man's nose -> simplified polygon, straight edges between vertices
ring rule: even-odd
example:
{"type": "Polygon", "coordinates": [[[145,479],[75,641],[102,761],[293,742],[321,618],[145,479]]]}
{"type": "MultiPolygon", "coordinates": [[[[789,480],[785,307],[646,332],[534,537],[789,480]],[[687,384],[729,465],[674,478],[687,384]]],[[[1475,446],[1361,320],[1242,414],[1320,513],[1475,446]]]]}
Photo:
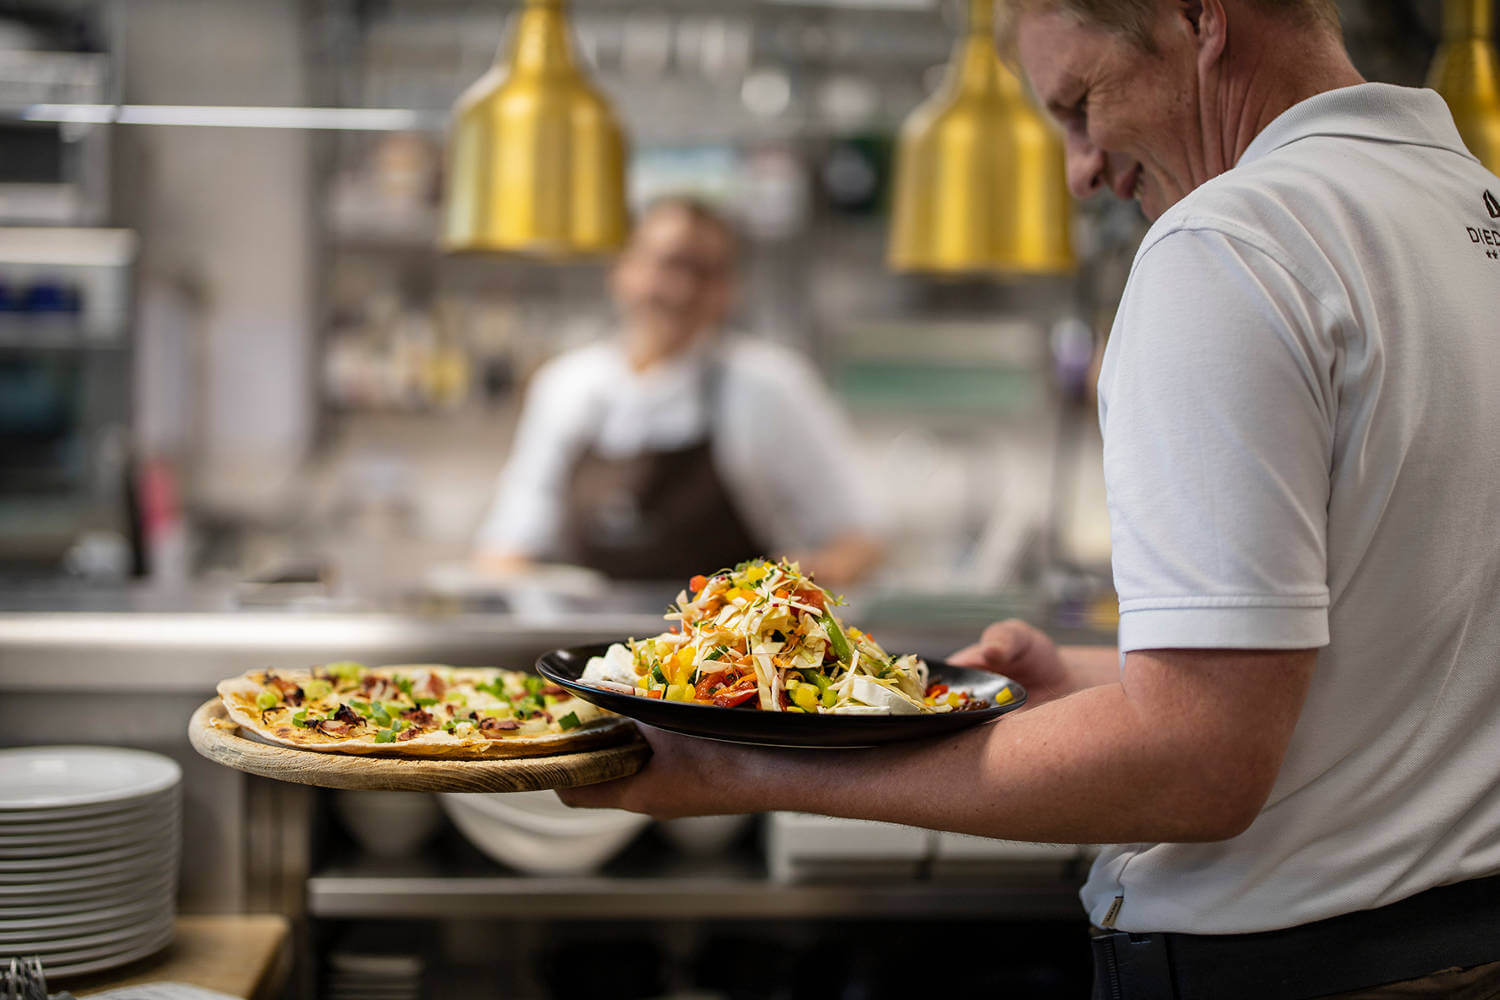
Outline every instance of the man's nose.
{"type": "Polygon", "coordinates": [[[1067,143],[1066,154],[1066,170],[1069,189],[1076,198],[1084,200],[1098,192],[1105,182],[1106,156],[1102,150],[1085,141],[1074,140],[1067,143]]]}
{"type": "Polygon", "coordinates": [[[699,284],[695,277],[678,268],[665,268],[660,278],[659,289],[665,299],[669,300],[675,306],[683,306],[692,300],[697,293],[699,284]]]}

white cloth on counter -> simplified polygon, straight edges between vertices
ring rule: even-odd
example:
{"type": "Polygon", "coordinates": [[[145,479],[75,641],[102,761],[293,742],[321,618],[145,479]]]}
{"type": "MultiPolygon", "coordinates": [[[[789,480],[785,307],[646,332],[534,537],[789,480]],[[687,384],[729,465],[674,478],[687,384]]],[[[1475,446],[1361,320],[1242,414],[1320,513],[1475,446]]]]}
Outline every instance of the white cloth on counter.
{"type": "Polygon", "coordinates": [[[1138,252],[1100,374],[1100,398],[1122,648],[1321,648],[1306,702],[1277,781],[1260,815],[1244,834],[1222,843],[1113,845],[1101,853],[1081,896],[1097,925],[1122,897],[1113,925],[1123,930],[1225,933],[1269,930],[1387,904],[1432,887],[1500,871],[1500,385],[1500,264],[1472,232],[1500,229],[1485,207],[1487,189],[1500,197],[1500,181],[1466,151],[1442,99],[1432,92],[1369,83],[1316,96],[1286,111],[1256,138],[1235,168],[1198,188],[1157,220],[1138,252]]]}
{"type": "Polygon", "coordinates": [[[876,507],[846,419],[808,360],[787,349],[767,342],[739,339],[708,340],[643,372],[634,371],[614,338],[560,355],[542,367],[531,382],[510,457],[498,481],[496,498],[477,535],[480,548],[538,556],[552,555],[558,545],[567,484],[575,459],[590,446],[605,458],[626,458],[652,450],[672,450],[699,442],[711,425],[714,463],[746,525],[776,554],[825,543],[847,531],[878,531],[876,507]],[[720,397],[709,414],[704,396],[705,369],[716,357],[721,366],[720,397]]]}

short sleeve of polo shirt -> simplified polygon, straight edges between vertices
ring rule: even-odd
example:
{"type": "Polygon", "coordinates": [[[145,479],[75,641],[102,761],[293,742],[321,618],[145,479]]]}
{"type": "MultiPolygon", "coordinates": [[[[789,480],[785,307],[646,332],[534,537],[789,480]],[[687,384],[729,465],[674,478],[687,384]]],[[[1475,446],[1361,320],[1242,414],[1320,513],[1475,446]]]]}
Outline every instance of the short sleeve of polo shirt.
{"type": "Polygon", "coordinates": [[[1174,648],[1300,649],[1328,643],[1327,514],[1337,403],[1333,385],[1335,326],[1330,313],[1269,251],[1220,228],[1175,228],[1149,242],[1137,257],[1101,372],[1100,394],[1114,574],[1121,615],[1119,638],[1121,651],[1174,648]]]}

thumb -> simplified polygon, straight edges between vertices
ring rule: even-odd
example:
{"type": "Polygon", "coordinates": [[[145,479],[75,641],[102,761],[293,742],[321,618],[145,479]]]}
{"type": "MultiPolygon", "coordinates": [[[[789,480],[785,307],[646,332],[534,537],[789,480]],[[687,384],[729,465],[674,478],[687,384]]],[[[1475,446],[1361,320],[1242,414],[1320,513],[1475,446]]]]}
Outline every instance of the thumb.
{"type": "Polygon", "coordinates": [[[946,662],[958,666],[1000,673],[1012,660],[1005,648],[985,643],[977,643],[961,649],[946,657],[946,662]]]}

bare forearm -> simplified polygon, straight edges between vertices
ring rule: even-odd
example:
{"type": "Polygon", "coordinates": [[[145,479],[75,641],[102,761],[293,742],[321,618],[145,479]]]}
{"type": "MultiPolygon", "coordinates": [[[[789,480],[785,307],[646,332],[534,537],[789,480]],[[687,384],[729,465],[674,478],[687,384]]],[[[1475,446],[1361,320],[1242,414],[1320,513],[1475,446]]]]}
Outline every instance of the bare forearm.
{"type": "Polygon", "coordinates": [[[744,779],[756,809],[790,809],[931,827],[998,838],[1068,843],[1211,840],[1233,835],[1240,814],[1204,798],[1205,777],[1198,763],[1184,760],[1168,740],[1156,738],[1119,683],[1096,687],[945,741],[846,754],[765,752],[756,754],[744,779]]]}
{"type": "MultiPolygon", "coordinates": [[[[1168,650],[1130,653],[1117,681],[1090,686],[941,741],[841,752],[764,750],[647,731],[655,755],[642,773],[619,781],[558,792],[572,805],[621,807],[663,816],[778,810],[797,810],[910,824],[998,838],[1064,843],[1212,841],[1233,837],[1251,824],[1270,794],[1312,677],[1317,651],[1168,650]]],[[[976,657],[996,646],[1002,659],[1016,659],[999,634],[991,643],[962,653],[976,657]]],[[[1060,670],[1061,661],[1049,646],[1041,658],[1060,670]]],[[[1108,655],[1097,651],[1084,659],[1096,667],[1108,655]]]]}

